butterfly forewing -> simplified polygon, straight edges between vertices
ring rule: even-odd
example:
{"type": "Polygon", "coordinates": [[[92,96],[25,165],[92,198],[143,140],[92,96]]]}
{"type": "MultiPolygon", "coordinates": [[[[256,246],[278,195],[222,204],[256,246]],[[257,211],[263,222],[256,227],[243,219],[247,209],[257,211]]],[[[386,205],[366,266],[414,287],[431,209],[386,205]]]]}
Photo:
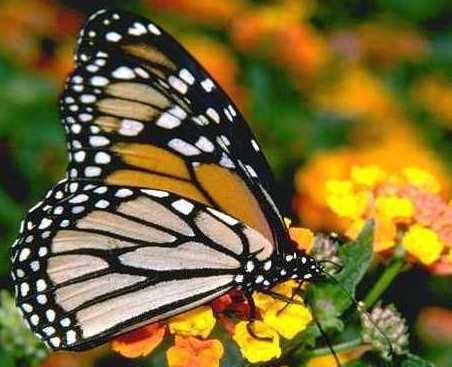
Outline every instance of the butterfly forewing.
{"type": "Polygon", "coordinates": [[[92,16],[82,31],[76,58],[77,68],[69,78],[61,100],[61,116],[67,132],[71,160],[68,171],[69,180],[167,190],[233,215],[257,230],[274,243],[281,243],[286,238],[285,229],[278,210],[272,199],[274,192],[272,176],[266,160],[249,128],[236,108],[222,90],[196,61],[170,36],[154,24],[143,18],[128,13],[103,10],[92,16]]]}
{"type": "Polygon", "coordinates": [[[24,220],[22,232],[13,248],[13,276],[15,280],[18,304],[32,330],[54,349],[82,350],[100,344],[115,335],[143,324],[158,321],[212,300],[232,288],[235,276],[241,273],[244,261],[254,253],[261,262],[273,254],[273,246],[259,233],[230,216],[191,200],[166,191],[85,184],[83,188],[76,183],[62,182],[49,193],[46,199],[31,211],[24,220]]]}

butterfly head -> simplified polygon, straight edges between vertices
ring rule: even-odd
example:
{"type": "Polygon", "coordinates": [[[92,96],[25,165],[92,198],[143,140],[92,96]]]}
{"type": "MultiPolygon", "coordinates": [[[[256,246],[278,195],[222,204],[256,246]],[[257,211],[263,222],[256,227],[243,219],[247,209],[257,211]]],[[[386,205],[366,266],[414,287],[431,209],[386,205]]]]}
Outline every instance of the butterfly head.
{"type": "Polygon", "coordinates": [[[318,279],[322,277],[324,270],[322,264],[317,261],[314,257],[308,255],[302,251],[294,250],[293,254],[285,255],[285,260],[287,264],[290,264],[290,269],[293,274],[291,277],[300,280],[313,281],[318,279]]]}

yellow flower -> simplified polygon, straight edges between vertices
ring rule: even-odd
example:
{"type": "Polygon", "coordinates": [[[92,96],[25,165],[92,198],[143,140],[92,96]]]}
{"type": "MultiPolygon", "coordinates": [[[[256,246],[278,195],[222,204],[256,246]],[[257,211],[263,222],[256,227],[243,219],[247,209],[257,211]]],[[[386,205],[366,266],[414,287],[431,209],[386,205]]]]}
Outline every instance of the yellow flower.
{"type": "Polygon", "coordinates": [[[420,189],[435,193],[438,193],[440,190],[440,185],[434,176],[424,170],[414,167],[410,167],[403,170],[403,174],[410,184],[414,185],[420,189]]]}
{"type": "Polygon", "coordinates": [[[205,339],[210,333],[215,325],[215,320],[212,310],[209,306],[202,306],[174,317],[169,320],[169,329],[172,334],[177,334],[185,336],[199,336],[205,339]]]}
{"type": "MultiPolygon", "coordinates": [[[[377,218],[375,225],[374,252],[380,252],[389,249],[395,246],[395,239],[397,231],[396,226],[393,222],[382,218],[377,218]]],[[[345,234],[352,239],[356,239],[366,224],[366,220],[362,219],[356,219],[350,226],[347,230],[345,234]]]]}
{"type": "MultiPolygon", "coordinates": [[[[306,328],[308,324],[312,321],[312,316],[310,310],[306,307],[302,305],[292,303],[288,306],[286,308],[284,302],[282,306],[281,306],[280,302],[275,302],[267,309],[262,314],[264,323],[276,330],[280,335],[287,339],[291,339],[306,328]],[[281,313],[282,307],[285,307],[283,311],[281,313]]],[[[298,302],[303,301],[299,296],[294,298],[298,302]]]]}
{"type": "Polygon", "coordinates": [[[408,219],[412,217],[414,213],[414,205],[410,200],[406,198],[402,198],[395,196],[381,196],[376,199],[375,203],[375,207],[379,215],[386,219],[396,221],[402,219],[408,219]]]}
{"type": "MultiPolygon", "coordinates": [[[[264,323],[270,326],[286,339],[291,339],[300,332],[303,331],[312,319],[312,316],[308,308],[302,305],[294,304],[293,303],[286,307],[283,312],[279,313],[279,311],[287,305],[286,302],[276,299],[268,295],[262,293],[256,292],[253,296],[256,306],[261,312],[264,323]]],[[[298,284],[295,280],[288,280],[272,288],[272,291],[288,298],[292,296],[294,290],[298,284]]],[[[303,301],[301,297],[297,296],[295,299],[298,303],[303,301]]]]}
{"type": "Polygon", "coordinates": [[[326,188],[327,192],[331,195],[341,196],[351,194],[353,193],[353,188],[354,186],[352,181],[348,180],[341,180],[331,179],[326,182],[326,188]]]}
{"type": "Polygon", "coordinates": [[[220,360],[224,353],[224,348],[221,342],[217,340],[202,340],[192,337],[186,338],[176,335],[175,340],[175,345],[167,350],[167,359],[169,367],[189,367],[198,366],[219,367],[220,360]]]}
{"type": "Polygon", "coordinates": [[[430,265],[439,259],[443,250],[444,246],[436,232],[432,230],[417,224],[411,226],[403,238],[402,244],[407,251],[425,265],[430,265]]]}
{"type": "Polygon", "coordinates": [[[261,321],[255,321],[252,326],[255,333],[257,335],[264,338],[271,338],[271,340],[264,340],[258,339],[248,333],[246,321],[240,321],[235,327],[233,338],[240,348],[242,354],[249,362],[253,363],[269,361],[271,359],[280,357],[281,353],[281,349],[279,343],[279,336],[277,332],[263,322],[261,321]]]}
{"type": "Polygon", "coordinates": [[[387,177],[386,173],[380,166],[376,165],[369,165],[365,166],[353,166],[351,172],[351,177],[354,182],[358,184],[366,186],[369,188],[373,188],[380,183],[387,177]]]}
{"type": "MultiPolygon", "coordinates": [[[[255,292],[253,295],[253,297],[256,307],[263,312],[268,309],[274,304],[278,304],[282,308],[285,304],[285,303],[270,296],[263,293],[255,292]]],[[[289,280],[279,284],[272,288],[273,293],[274,292],[290,298],[292,295],[293,290],[297,287],[297,282],[293,280],[289,280]]]]}
{"type": "Polygon", "coordinates": [[[357,193],[341,195],[331,195],[327,196],[327,203],[332,211],[336,213],[339,216],[351,219],[359,218],[364,214],[368,206],[370,196],[371,195],[367,192],[362,191],[357,193]]]}

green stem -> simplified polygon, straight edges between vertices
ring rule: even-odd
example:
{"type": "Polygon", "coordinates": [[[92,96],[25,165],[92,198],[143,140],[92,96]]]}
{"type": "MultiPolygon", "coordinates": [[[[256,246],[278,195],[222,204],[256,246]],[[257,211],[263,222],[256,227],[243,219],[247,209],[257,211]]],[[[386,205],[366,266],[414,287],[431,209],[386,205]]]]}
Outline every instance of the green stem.
{"type": "Polygon", "coordinates": [[[394,255],[389,265],[385,270],[376,283],[369,292],[365,298],[364,302],[366,309],[370,308],[381,296],[384,292],[390,285],[395,278],[399,275],[403,268],[405,263],[403,258],[398,255],[394,255]]]}
{"type": "MultiPolygon", "coordinates": [[[[344,352],[352,350],[362,344],[362,340],[361,338],[357,338],[338,344],[332,346],[332,347],[335,352],[344,352]]],[[[327,347],[323,348],[319,348],[309,352],[304,355],[304,357],[315,357],[320,356],[327,355],[331,354],[331,349],[327,347]]]]}

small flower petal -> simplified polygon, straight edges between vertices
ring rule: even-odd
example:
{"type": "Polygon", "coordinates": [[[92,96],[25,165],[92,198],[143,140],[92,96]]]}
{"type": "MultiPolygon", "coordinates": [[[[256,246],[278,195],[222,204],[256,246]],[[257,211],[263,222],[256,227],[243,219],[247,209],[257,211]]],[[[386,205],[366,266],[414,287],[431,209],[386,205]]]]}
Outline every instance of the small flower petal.
{"type": "Polygon", "coordinates": [[[366,166],[353,166],[351,172],[351,177],[354,182],[361,185],[366,186],[369,188],[373,188],[380,183],[385,179],[387,175],[385,171],[379,166],[375,165],[368,165],[366,166]]]}
{"type": "Polygon", "coordinates": [[[238,344],[242,354],[249,362],[253,363],[269,361],[271,359],[280,357],[281,353],[281,349],[279,343],[279,336],[277,332],[261,321],[255,321],[252,326],[256,335],[266,338],[271,338],[271,341],[258,339],[248,333],[247,326],[248,322],[242,321],[236,325],[233,337],[234,341],[238,344]]]}
{"type": "Polygon", "coordinates": [[[402,240],[402,244],[405,249],[422,263],[426,265],[430,265],[439,259],[444,247],[443,243],[441,242],[437,233],[430,229],[417,224],[411,226],[405,235],[402,240]]]}
{"type": "Polygon", "coordinates": [[[215,339],[209,340],[201,340],[191,336],[186,338],[176,335],[175,340],[175,345],[167,350],[167,359],[169,367],[187,367],[200,366],[219,367],[220,361],[224,353],[224,348],[221,342],[215,339]]]}
{"type": "MultiPolygon", "coordinates": [[[[293,303],[287,306],[284,304],[282,305],[275,303],[262,313],[263,322],[275,330],[282,336],[287,339],[291,339],[306,328],[308,324],[312,321],[312,315],[308,308],[302,305],[293,303]],[[285,307],[283,311],[281,313],[282,307],[285,307]]],[[[303,301],[299,296],[294,299],[298,302],[303,301]]]]}
{"type": "Polygon", "coordinates": [[[414,214],[414,205],[410,200],[406,198],[402,198],[395,196],[384,196],[378,197],[375,201],[375,207],[379,215],[389,220],[402,221],[411,218],[414,214]]]}
{"type": "Polygon", "coordinates": [[[136,358],[145,356],[151,353],[162,341],[166,332],[166,325],[158,323],[154,323],[134,330],[116,338],[112,342],[112,349],[127,358],[136,358]]]}
{"type": "Polygon", "coordinates": [[[293,228],[289,228],[289,234],[291,239],[296,242],[298,248],[304,250],[308,252],[311,250],[314,242],[314,235],[312,231],[308,229],[304,228],[296,227],[291,227],[293,228]]]}
{"type": "Polygon", "coordinates": [[[211,307],[207,306],[202,306],[171,318],[168,324],[171,333],[186,336],[199,336],[206,339],[214,327],[216,319],[213,314],[211,307]]]}
{"type": "Polygon", "coordinates": [[[435,177],[428,172],[419,168],[415,167],[408,167],[403,170],[403,174],[409,183],[423,190],[428,191],[435,193],[439,192],[441,188],[439,183],[435,177]]]}
{"type": "Polygon", "coordinates": [[[371,194],[365,191],[361,191],[356,193],[336,195],[328,195],[326,200],[328,205],[334,213],[342,217],[353,219],[361,217],[365,212],[368,207],[371,194]]]}

